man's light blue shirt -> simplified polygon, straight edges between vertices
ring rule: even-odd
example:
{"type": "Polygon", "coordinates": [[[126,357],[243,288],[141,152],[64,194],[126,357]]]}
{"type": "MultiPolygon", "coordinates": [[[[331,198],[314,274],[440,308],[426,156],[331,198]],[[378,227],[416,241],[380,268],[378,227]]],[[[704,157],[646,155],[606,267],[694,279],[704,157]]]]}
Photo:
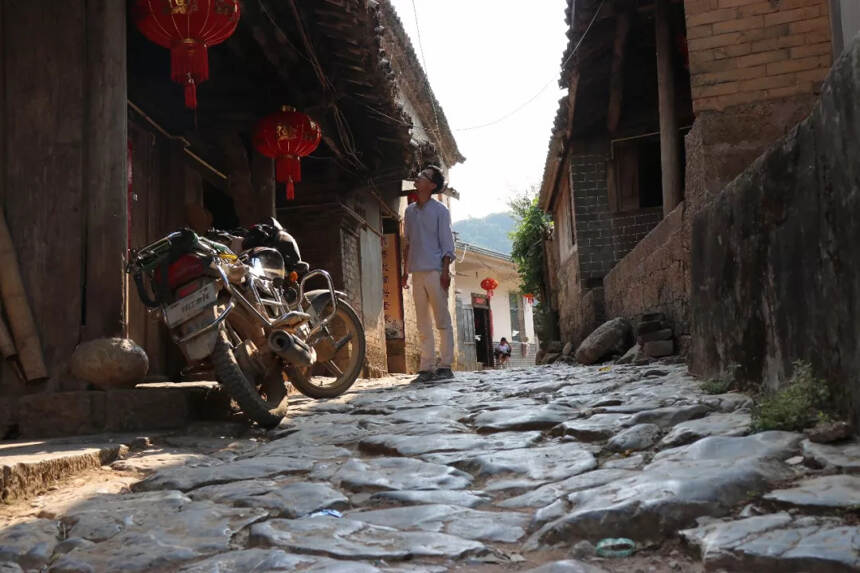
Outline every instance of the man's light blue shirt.
{"type": "Polygon", "coordinates": [[[442,271],[442,258],[448,256],[452,262],[455,257],[455,247],[449,209],[442,203],[432,198],[420,207],[417,202],[409,205],[405,213],[405,237],[409,245],[408,264],[407,272],[436,271],[442,271]]]}

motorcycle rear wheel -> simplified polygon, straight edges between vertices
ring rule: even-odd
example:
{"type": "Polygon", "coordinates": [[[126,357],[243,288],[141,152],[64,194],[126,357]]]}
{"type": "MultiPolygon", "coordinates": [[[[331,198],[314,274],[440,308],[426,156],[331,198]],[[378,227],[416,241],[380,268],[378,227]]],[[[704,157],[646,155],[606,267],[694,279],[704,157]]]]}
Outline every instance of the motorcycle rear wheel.
{"type": "MultiPolygon", "coordinates": [[[[332,398],[341,395],[351,387],[360,374],[365,362],[366,348],[365,330],[356,312],[346,301],[339,297],[335,315],[330,322],[331,337],[335,343],[347,339],[330,360],[326,360],[311,367],[300,368],[295,366],[288,366],[287,371],[290,382],[303,394],[313,399],[332,398]]],[[[332,305],[328,304],[319,312],[323,316],[327,315],[332,305]]],[[[319,354],[321,347],[318,342],[314,347],[319,354]]]]}
{"type": "Polygon", "coordinates": [[[285,394],[276,393],[268,400],[264,399],[243,371],[236,359],[227,333],[222,330],[216,343],[211,359],[218,382],[223,385],[245,414],[264,428],[269,429],[277,426],[286,414],[288,401],[285,394]]]}

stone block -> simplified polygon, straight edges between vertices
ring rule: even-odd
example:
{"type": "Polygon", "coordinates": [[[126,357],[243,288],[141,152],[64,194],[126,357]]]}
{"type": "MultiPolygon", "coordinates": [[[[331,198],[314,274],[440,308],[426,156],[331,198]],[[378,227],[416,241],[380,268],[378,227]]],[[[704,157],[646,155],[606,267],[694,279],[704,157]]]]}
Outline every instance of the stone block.
{"type": "Polygon", "coordinates": [[[18,419],[20,433],[23,438],[77,435],[102,432],[105,427],[105,392],[97,391],[82,391],[80,392],[62,392],[25,395],[18,399],[19,408],[18,419]]]}
{"type": "Polygon", "coordinates": [[[147,388],[127,390],[113,390],[103,393],[106,406],[105,426],[107,431],[133,431],[145,429],[160,429],[181,427],[187,423],[189,418],[189,408],[186,394],[182,389],[159,388],[147,388]]]}
{"type": "Polygon", "coordinates": [[[106,338],[87,341],[77,347],[71,357],[69,364],[70,371],[75,377],[92,383],[103,388],[129,388],[141,381],[148,371],[149,363],[146,353],[142,348],[129,339],[117,338],[106,338]]]}
{"type": "Polygon", "coordinates": [[[569,356],[573,350],[573,345],[571,342],[567,342],[564,346],[562,350],[562,355],[565,357],[569,356]]]}
{"type": "Polygon", "coordinates": [[[576,350],[576,360],[582,364],[592,364],[603,358],[614,350],[623,352],[627,349],[625,345],[629,343],[631,327],[629,322],[623,318],[616,318],[602,324],[588,336],[576,350]]]}
{"type": "Polygon", "coordinates": [[[563,345],[561,341],[551,341],[547,344],[546,351],[549,353],[560,353],[563,349],[563,345]]]}
{"type": "Polygon", "coordinates": [[[654,320],[652,321],[646,321],[640,322],[636,329],[636,335],[639,336],[653,332],[665,329],[669,326],[665,321],[659,320],[654,320]]]}
{"type": "Polygon", "coordinates": [[[659,340],[645,343],[643,346],[643,352],[647,355],[655,358],[672,355],[674,351],[674,344],[672,340],[659,340]]]}
{"type": "Polygon", "coordinates": [[[673,337],[673,331],[670,327],[666,329],[663,329],[645,333],[639,335],[638,340],[639,343],[642,344],[653,341],[662,340],[671,340],[673,337]]]}
{"type": "Polygon", "coordinates": [[[641,322],[661,321],[665,321],[665,313],[655,312],[657,313],[646,313],[641,316],[641,322]]]}

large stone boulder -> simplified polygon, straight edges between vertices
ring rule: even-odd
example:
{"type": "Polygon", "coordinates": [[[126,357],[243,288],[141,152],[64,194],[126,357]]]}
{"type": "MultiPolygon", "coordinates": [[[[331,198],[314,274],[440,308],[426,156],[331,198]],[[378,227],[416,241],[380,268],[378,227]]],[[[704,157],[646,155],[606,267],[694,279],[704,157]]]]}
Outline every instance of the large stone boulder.
{"type": "Polygon", "coordinates": [[[616,318],[606,322],[593,331],[578,347],[575,354],[576,360],[581,364],[593,364],[614,351],[626,351],[631,344],[632,329],[629,321],[623,318],[616,318]]]}
{"type": "Polygon", "coordinates": [[[148,371],[149,362],[145,351],[132,340],[121,338],[107,338],[93,340],[80,344],[75,350],[70,360],[70,371],[75,377],[103,388],[131,388],[141,381],[148,371]]]}

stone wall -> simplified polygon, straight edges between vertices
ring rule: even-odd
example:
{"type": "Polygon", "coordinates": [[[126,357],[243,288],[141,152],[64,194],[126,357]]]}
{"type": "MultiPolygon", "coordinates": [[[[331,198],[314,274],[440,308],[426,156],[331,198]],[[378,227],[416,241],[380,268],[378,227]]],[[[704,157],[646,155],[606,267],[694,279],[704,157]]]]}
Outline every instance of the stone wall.
{"type": "Polygon", "coordinates": [[[832,62],[829,8],[829,0],[685,0],[685,11],[694,111],[719,110],[741,104],[814,93],[826,74],[832,62]]]}
{"type": "Polygon", "coordinates": [[[689,271],[689,252],[688,237],[685,231],[685,205],[683,201],[643,239],[637,244],[635,248],[610,271],[604,279],[605,296],[607,317],[621,316],[631,318],[646,312],[663,312],[673,322],[676,334],[685,334],[689,332],[688,293],[689,271]]]}
{"type": "Polygon", "coordinates": [[[700,376],[717,375],[738,363],[741,379],[777,387],[790,374],[792,360],[810,360],[818,374],[845,388],[847,396],[841,403],[860,413],[860,266],[856,254],[860,231],[855,219],[860,209],[860,83],[860,41],[855,41],[853,47],[837,62],[810,117],[730,183],[720,195],[703,205],[693,220],[692,249],[692,328],[691,369],[700,376]]]}

